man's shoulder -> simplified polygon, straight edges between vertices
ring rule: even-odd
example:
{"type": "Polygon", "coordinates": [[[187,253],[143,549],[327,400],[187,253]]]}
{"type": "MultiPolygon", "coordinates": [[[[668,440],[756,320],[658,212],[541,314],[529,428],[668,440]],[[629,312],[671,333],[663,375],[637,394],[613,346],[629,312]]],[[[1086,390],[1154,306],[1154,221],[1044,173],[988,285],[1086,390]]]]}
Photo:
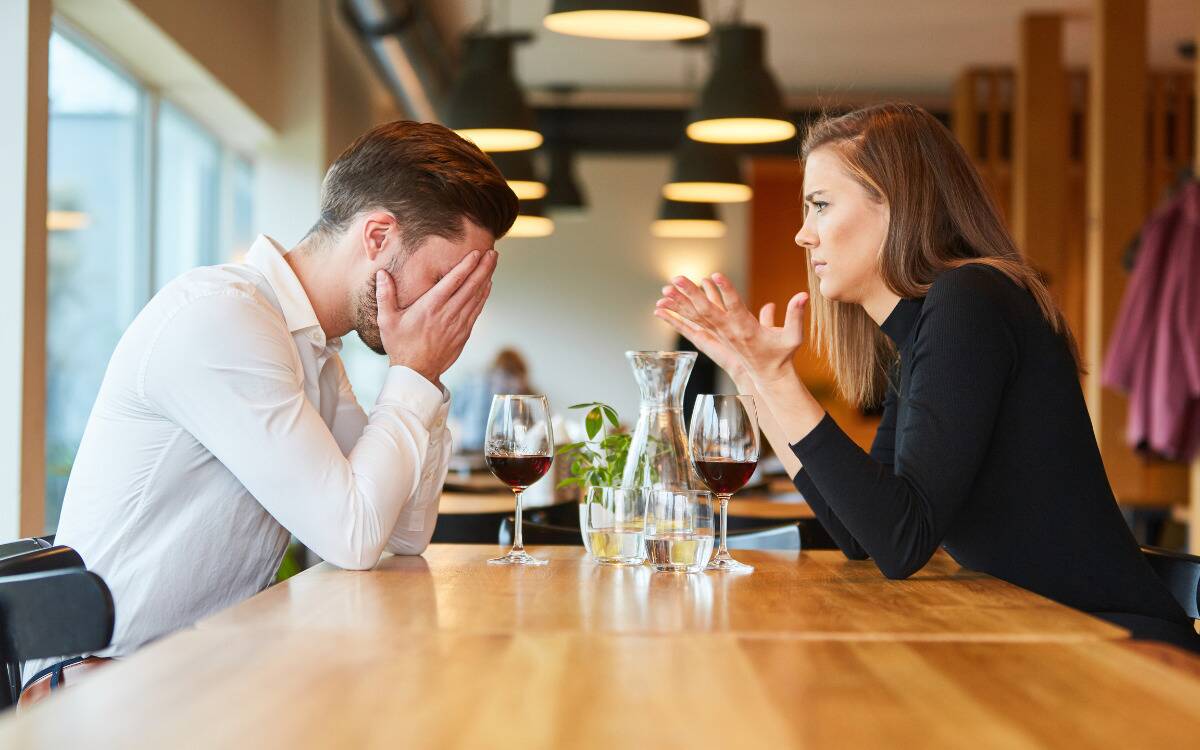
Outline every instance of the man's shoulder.
{"type": "Polygon", "coordinates": [[[214,313],[235,314],[240,311],[252,315],[265,315],[282,320],[282,314],[274,295],[261,272],[247,265],[230,264],[195,268],[188,271],[171,281],[158,292],[143,312],[156,321],[165,322],[186,309],[196,311],[210,310],[214,313]]]}

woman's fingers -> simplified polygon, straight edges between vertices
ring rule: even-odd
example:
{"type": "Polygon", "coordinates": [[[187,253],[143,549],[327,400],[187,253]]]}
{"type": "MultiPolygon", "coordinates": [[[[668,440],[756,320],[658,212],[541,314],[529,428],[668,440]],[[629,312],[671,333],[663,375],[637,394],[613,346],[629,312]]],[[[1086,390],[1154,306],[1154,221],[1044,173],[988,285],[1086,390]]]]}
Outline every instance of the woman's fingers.
{"type": "Polygon", "coordinates": [[[732,310],[740,308],[745,308],[743,301],[733,285],[723,274],[718,273],[714,273],[711,277],[713,284],[722,298],[725,309],[732,310]]]}
{"type": "Polygon", "coordinates": [[[802,339],[802,328],[803,310],[809,298],[808,293],[802,292],[793,296],[789,302],[785,315],[784,330],[792,340],[798,341],[802,339]]]}
{"type": "Polygon", "coordinates": [[[704,322],[712,324],[718,311],[709,301],[703,290],[685,276],[676,276],[672,282],[675,287],[691,304],[700,320],[704,322]]]}
{"type": "Polygon", "coordinates": [[[759,315],[759,321],[762,326],[767,327],[774,327],[775,313],[776,303],[770,302],[762,306],[759,315]]]}
{"type": "Polygon", "coordinates": [[[718,309],[722,311],[726,311],[726,306],[722,298],[721,293],[713,282],[708,278],[701,278],[701,286],[707,299],[718,309]]]}
{"type": "Polygon", "coordinates": [[[658,304],[661,306],[669,304],[673,310],[674,309],[685,317],[697,320],[700,316],[688,298],[674,286],[668,285],[662,288],[663,299],[660,299],[658,304]]]}

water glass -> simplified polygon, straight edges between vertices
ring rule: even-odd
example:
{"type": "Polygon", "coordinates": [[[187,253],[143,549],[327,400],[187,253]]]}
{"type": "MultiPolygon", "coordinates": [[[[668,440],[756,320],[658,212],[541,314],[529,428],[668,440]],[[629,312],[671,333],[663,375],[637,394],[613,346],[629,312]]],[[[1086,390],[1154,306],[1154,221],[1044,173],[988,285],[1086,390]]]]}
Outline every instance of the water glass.
{"type": "Polygon", "coordinates": [[[685,490],[647,489],[648,499],[645,528],[645,543],[647,560],[657,571],[684,572],[693,573],[703,571],[709,562],[714,546],[714,505],[712,492],[702,490],[685,490]]]}
{"type": "Polygon", "coordinates": [[[644,534],[646,510],[646,494],[642,488],[632,488],[589,486],[579,507],[581,531],[586,549],[598,563],[616,565],[638,565],[645,561],[644,534]]]}

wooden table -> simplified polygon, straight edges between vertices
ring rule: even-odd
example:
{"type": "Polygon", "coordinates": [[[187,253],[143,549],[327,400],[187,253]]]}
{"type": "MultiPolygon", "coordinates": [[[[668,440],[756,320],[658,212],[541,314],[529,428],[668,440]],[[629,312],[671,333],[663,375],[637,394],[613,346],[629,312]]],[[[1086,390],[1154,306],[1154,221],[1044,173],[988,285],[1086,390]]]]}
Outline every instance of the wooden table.
{"type": "Polygon", "coordinates": [[[836,553],[741,553],[759,569],[749,576],[652,574],[648,569],[603,568],[584,561],[574,548],[537,548],[552,564],[538,569],[493,568],[482,563],[496,548],[448,545],[431,548],[423,558],[385,558],[377,569],[357,574],[319,566],[137,654],[25,713],[0,719],[0,747],[42,748],[233,747],[475,748],[752,747],[1193,747],[1200,734],[1200,678],[1122,646],[1118,629],[983,575],[960,570],[943,554],[910,581],[887,581],[868,563],[846,561],[836,553]]]}
{"type": "Polygon", "coordinates": [[[423,557],[387,557],[372,571],[348,573],[323,564],[202,623],[201,628],[267,627],[273,630],[431,631],[468,634],[551,632],[629,634],[731,633],[752,637],[783,637],[812,640],[896,640],[1075,641],[1122,638],[1126,631],[983,574],[963,570],[942,552],[923,570],[906,581],[887,581],[869,561],[849,561],[837,551],[798,553],[738,551],[736,556],[757,567],[750,575],[695,575],[656,573],[646,567],[608,567],[589,561],[582,547],[532,547],[532,553],[552,560],[546,567],[513,569],[485,564],[500,548],[483,545],[433,545],[423,557]]]}

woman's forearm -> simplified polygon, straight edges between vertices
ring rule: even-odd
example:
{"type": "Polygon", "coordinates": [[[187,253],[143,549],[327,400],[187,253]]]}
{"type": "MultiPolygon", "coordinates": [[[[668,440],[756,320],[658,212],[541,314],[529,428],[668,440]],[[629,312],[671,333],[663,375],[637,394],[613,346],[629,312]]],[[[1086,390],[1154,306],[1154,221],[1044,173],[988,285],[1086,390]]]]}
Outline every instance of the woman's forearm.
{"type": "Polygon", "coordinates": [[[784,370],[772,374],[749,373],[749,378],[758,397],[772,417],[786,453],[792,455],[790,445],[797,443],[806,436],[820,423],[825,413],[823,408],[807,389],[789,364],[784,370]]]}
{"type": "Polygon", "coordinates": [[[752,396],[755,401],[758,423],[763,434],[782,463],[789,477],[795,477],[802,467],[801,463],[790,448],[783,432],[767,404],[757,390],[752,379],[743,373],[732,377],[735,384],[740,394],[752,396]]]}

